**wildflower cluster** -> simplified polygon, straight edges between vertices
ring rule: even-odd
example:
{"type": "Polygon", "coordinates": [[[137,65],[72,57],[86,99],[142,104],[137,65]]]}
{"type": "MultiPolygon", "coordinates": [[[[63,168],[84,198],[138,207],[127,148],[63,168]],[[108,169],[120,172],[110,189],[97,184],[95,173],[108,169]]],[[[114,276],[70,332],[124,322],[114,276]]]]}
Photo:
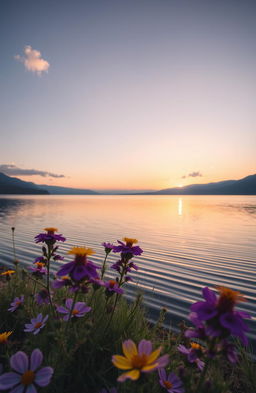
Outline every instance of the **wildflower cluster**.
{"type": "MultiPolygon", "coordinates": [[[[178,343],[172,338],[176,337],[163,328],[159,329],[167,312],[161,313],[155,329],[146,321],[140,307],[140,295],[133,304],[127,303],[122,296],[125,292],[125,284],[133,279],[129,275],[139,267],[133,261],[144,252],[138,245],[136,239],[126,237],[117,241],[117,245],[106,242],[102,243],[105,253],[101,267],[91,260],[95,252],[89,247],[72,247],[68,253],[73,259],[64,263],[64,258],[57,253],[58,243],[67,240],[54,228],[45,228],[45,233],[38,234],[35,238],[36,243],[42,243],[42,255],[36,258],[25,274],[16,263],[16,270],[7,270],[1,273],[3,284],[0,288],[0,296],[7,297],[1,311],[6,313],[3,319],[6,331],[0,331],[0,391],[15,393],[36,393],[44,388],[46,392],[67,393],[74,391],[82,391],[86,393],[141,393],[151,391],[155,393],[205,393],[211,364],[217,357],[220,361],[227,360],[232,364],[240,360],[232,340],[233,336],[240,339],[243,345],[247,345],[248,341],[246,335],[248,328],[243,319],[251,317],[246,313],[235,309],[236,304],[245,300],[241,294],[224,287],[217,287],[218,295],[207,287],[202,290],[204,300],[193,304],[191,308],[189,318],[195,327],[183,329],[178,343]],[[105,279],[106,272],[111,277],[111,270],[108,270],[107,258],[111,253],[118,256],[117,261],[110,265],[115,272],[117,277],[105,279]],[[61,263],[54,278],[51,271],[51,264],[61,263]],[[51,366],[42,366],[45,356],[45,363],[51,366]]],[[[213,389],[209,393],[222,393],[226,391],[224,385],[219,389],[212,378],[213,389]]]]}

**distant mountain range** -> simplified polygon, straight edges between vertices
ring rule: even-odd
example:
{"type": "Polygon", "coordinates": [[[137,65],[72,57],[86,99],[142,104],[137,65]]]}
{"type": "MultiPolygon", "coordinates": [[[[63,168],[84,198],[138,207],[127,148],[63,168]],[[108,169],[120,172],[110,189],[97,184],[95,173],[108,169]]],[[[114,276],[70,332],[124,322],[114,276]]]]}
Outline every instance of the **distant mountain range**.
{"type": "Polygon", "coordinates": [[[230,180],[224,181],[205,184],[194,184],[183,187],[172,188],[164,189],[159,191],[143,193],[145,195],[256,195],[256,173],[255,175],[251,175],[239,180],[230,180]]]}
{"type": "MultiPolygon", "coordinates": [[[[170,188],[157,191],[145,192],[126,192],[126,195],[256,195],[256,174],[237,180],[230,180],[205,184],[194,184],[183,187],[170,188]]],[[[62,195],[98,195],[101,193],[87,189],[80,189],[64,187],[44,185],[36,185],[35,183],[23,181],[17,178],[8,176],[0,172],[0,194],[38,194],[45,195],[49,194],[62,195]]],[[[111,194],[115,194],[114,190],[111,194]]]]}
{"type": "Polygon", "coordinates": [[[95,195],[99,193],[91,190],[85,189],[76,189],[72,188],[55,186],[41,185],[36,185],[35,183],[23,181],[19,179],[14,177],[10,177],[0,172],[0,194],[38,194],[45,195],[49,194],[84,195],[95,195]]]}

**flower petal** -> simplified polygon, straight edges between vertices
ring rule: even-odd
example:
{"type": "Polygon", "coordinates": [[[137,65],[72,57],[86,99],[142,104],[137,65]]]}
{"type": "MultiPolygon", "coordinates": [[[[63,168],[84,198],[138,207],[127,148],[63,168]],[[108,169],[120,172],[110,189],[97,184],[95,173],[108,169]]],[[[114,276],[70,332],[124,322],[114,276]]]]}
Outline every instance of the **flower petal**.
{"type": "Polygon", "coordinates": [[[126,380],[127,379],[136,380],[138,379],[140,375],[140,371],[136,369],[135,369],[133,370],[132,370],[126,373],[120,375],[118,379],[117,380],[117,381],[122,382],[126,380]]]}
{"type": "Polygon", "coordinates": [[[24,385],[23,384],[19,384],[19,385],[12,389],[9,393],[23,393],[24,389],[24,385]]]}
{"type": "Polygon", "coordinates": [[[147,360],[147,364],[153,363],[159,356],[161,351],[161,347],[160,347],[154,351],[149,355],[147,360]]]}
{"type": "Polygon", "coordinates": [[[118,355],[114,355],[113,357],[112,355],[112,361],[115,366],[116,367],[120,369],[127,370],[132,368],[132,364],[130,360],[123,356],[118,355]]]}
{"type": "Polygon", "coordinates": [[[28,370],[28,359],[27,355],[23,352],[22,351],[18,351],[17,353],[11,356],[10,360],[10,364],[13,369],[18,372],[23,374],[24,372],[28,370]]]}
{"type": "Polygon", "coordinates": [[[140,355],[143,354],[150,355],[152,351],[152,345],[151,341],[143,339],[144,340],[141,340],[138,346],[138,352],[140,355]]]}
{"type": "Polygon", "coordinates": [[[125,341],[124,341],[122,345],[123,352],[125,356],[129,359],[132,359],[132,357],[138,354],[137,348],[135,343],[131,340],[130,339],[125,341]]]}
{"type": "Polygon", "coordinates": [[[42,387],[46,386],[49,384],[54,371],[52,367],[45,367],[41,369],[36,373],[35,382],[35,383],[42,387]]]}
{"type": "Polygon", "coordinates": [[[37,391],[34,385],[32,384],[31,384],[27,387],[26,392],[27,393],[37,393],[37,391]]]}
{"type": "Polygon", "coordinates": [[[21,381],[21,377],[20,375],[13,372],[7,372],[9,373],[5,373],[0,376],[0,388],[1,390],[5,390],[10,388],[14,386],[21,381]]]}
{"type": "Polygon", "coordinates": [[[167,354],[162,356],[158,359],[157,360],[157,365],[158,369],[160,366],[161,368],[166,366],[169,362],[169,355],[167,354]]]}
{"type": "Polygon", "coordinates": [[[34,349],[31,355],[30,363],[30,367],[31,371],[34,371],[39,368],[41,364],[43,359],[43,355],[41,351],[38,349],[34,349]]]}

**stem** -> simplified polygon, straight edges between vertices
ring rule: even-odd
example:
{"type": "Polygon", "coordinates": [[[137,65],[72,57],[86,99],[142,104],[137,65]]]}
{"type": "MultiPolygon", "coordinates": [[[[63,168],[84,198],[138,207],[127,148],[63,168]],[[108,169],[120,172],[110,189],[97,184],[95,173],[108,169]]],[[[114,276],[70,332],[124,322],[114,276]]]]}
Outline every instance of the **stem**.
{"type": "Polygon", "coordinates": [[[102,267],[101,276],[101,280],[103,279],[105,272],[106,268],[105,264],[106,266],[106,262],[108,254],[106,253],[104,261],[102,267]]]}
{"type": "Polygon", "coordinates": [[[66,327],[65,332],[66,335],[69,326],[72,314],[76,300],[78,293],[79,292],[75,292],[75,294],[73,300],[72,306],[71,306],[68,318],[66,327]]]}
{"type": "Polygon", "coordinates": [[[16,228],[12,227],[12,239],[13,251],[14,261],[14,265],[16,265],[16,271],[17,269],[17,260],[16,253],[15,244],[14,233],[15,229],[16,228]]]}
{"type": "Polygon", "coordinates": [[[203,371],[201,374],[201,377],[200,377],[198,385],[196,391],[198,393],[200,393],[201,388],[205,378],[209,365],[211,361],[211,360],[209,357],[206,361],[203,371]]]}

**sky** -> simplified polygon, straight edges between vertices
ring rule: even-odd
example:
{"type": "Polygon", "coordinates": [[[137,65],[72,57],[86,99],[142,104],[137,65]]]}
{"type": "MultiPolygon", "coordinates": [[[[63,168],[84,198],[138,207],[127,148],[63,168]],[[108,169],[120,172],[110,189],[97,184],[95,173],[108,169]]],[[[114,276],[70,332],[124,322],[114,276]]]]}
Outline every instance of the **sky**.
{"type": "Polygon", "coordinates": [[[153,190],[190,184],[241,178],[256,173],[256,22],[256,2],[252,0],[85,0],[1,0],[0,7],[0,171],[35,183],[94,189],[95,190],[119,189],[153,190]]]}

